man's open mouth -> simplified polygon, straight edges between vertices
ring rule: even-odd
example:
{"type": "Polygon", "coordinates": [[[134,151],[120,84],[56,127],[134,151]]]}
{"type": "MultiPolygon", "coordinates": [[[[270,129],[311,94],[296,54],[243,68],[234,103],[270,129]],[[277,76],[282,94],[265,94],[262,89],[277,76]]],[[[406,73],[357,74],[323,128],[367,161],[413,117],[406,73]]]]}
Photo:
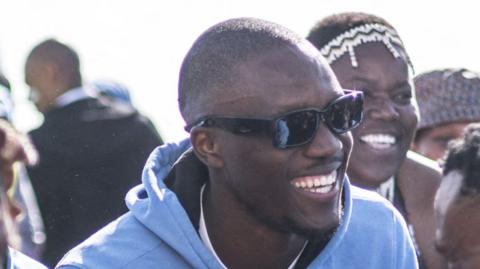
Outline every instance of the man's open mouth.
{"type": "Polygon", "coordinates": [[[296,178],[292,180],[292,184],[297,188],[301,189],[305,191],[316,193],[327,193],[333,190],[334,186],[335,187],[337,175],[337,171],[333,170],[331,173],[324,175],[317,175],[301,177],[296,178]]]}

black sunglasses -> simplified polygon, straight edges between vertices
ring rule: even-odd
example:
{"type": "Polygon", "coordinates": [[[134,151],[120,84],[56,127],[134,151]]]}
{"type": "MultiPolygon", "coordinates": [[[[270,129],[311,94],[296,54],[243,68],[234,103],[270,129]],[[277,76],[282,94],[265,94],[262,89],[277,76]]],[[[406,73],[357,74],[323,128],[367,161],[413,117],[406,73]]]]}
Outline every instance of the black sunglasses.
{"type": "Polygon", "coordinates": [[[359,91],[343,90],[346,94],[336,99],[329,104],[322,110],[311,108],[303,109],[289,112],[274,119],[243,118],[208,116],[202,118],[194,124],[184,127],[188,132],[195,127],[216,127],[226,130],[235,134],[244,135],[263,133],[271,134],[273,137],[273,146],[280,149],[299,146],[309,143],[314,137],[321,121],[335,134],[341,134],[349,131],[358,126],[361,122],[363,115],[363,92],[359,91]]]}

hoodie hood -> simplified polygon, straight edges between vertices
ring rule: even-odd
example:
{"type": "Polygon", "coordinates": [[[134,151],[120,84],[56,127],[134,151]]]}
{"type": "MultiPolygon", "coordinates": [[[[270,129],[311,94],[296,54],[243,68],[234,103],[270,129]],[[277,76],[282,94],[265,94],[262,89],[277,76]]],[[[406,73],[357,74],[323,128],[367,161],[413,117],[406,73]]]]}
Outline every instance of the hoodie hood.
{"type": "MultiPolygon", "coordinates": [[[[172,174],[175,174],[175,180],[182,181],[179,169],[175,169],[188,154],[193,154],[190,149],[191,145],[189,139],[175,144],[168,144],[156,149],[150,156],[144,169],[142,178],[143,184],[131,190],[127,195],[126,200],[128,208],[135,218],[154,233],[185,258],[191,259],[196,268],[201,268],[208,264],[208,268],[221,268],[213,256],[200,239],[198,233],[198,213],[193,206],[185,206],[185,199],[176,193],[182,183],[170,184],[172,174]]],[[[347,178],[344,185],[344,213],[337,231],[325,247],[321,251],[321,259],[329,257],[336,249],[347,231],[352,210],[351,206],[350,185],[347,178]]],[[[190,182],[198,193],[193,200],[197,201],[200,189],[204,182],[197,182],[201,179],[194,179],[190,182]]],[[[313,251],[307,265],[318,256],[318,252],[313,251]]]]}
{"type": "Polygon", "coordinates": [[[188,139],[179,143],[167,144],[156,149],[150,156],[143,171],[142,178],[143,185],[140,185],[128,192],[126,199],[127,206],[135,218],[164,241],[168,245],[176,251],[181,256],[191,264],[193,268],[221,268],[215,259],[201,241],[194,226],[175,193],[167,187],[164,181],[167,177],[176,163],[180,158],[191,146],[188,139]]]}

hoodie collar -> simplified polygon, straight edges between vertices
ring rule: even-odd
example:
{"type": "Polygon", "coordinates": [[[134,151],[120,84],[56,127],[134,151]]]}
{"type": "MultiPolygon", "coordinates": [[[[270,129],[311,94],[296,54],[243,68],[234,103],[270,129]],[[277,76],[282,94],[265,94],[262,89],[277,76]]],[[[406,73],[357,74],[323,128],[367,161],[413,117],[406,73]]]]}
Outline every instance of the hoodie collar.
{"type": "MultiPolygon", "coordinates": [[[[175,192],[167,186],[165,181],[176,164],[186,155],[182,155],[191,148],[190,140],[186,139],[178,143],[166,144],[154,150],[148,159],[143,171],[142,180],[143,184],[136,187],[129,192],[126,197],[127,206],[138,221],[142,223],[169,245],[178,251],[184,256],[194,258],[194,262],[198,268],[221,268],[215,258],[202,242],[197,232],[199,216],[191,216],[194,211],[184,207],[175,192]]],[[[312,266],[322,264],[335,250],[339,246],[348,230],[352,212],[352,201],[350,183],[346,176],[343,187],[344,201],[343,213],[338,229],[322,251],[308,263],[312,266]]],[[[190,183],[199,185],[196,200],[199,196],[199,190],[203,183],[193,179],[190,183]]]]}

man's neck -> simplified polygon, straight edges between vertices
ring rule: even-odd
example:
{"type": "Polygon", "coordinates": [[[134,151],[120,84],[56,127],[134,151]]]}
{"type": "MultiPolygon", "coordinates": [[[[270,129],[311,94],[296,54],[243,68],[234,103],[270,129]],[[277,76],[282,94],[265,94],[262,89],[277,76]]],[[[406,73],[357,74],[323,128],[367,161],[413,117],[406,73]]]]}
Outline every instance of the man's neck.
{"type": "Polygon", "coordinates": [[[306,242],[306,238],[300,236],[292,233],[290,234],[272,229],[253,216],[245,206],[241,204],[231,192],[224,191],[220,188],[215,188],[209,183],[205,189],[203,205],[206,225],[211,242],[215,251],[223,263],[230,269],[241,268],[286,268],[291,264],[301,251],[306,242]]]}

